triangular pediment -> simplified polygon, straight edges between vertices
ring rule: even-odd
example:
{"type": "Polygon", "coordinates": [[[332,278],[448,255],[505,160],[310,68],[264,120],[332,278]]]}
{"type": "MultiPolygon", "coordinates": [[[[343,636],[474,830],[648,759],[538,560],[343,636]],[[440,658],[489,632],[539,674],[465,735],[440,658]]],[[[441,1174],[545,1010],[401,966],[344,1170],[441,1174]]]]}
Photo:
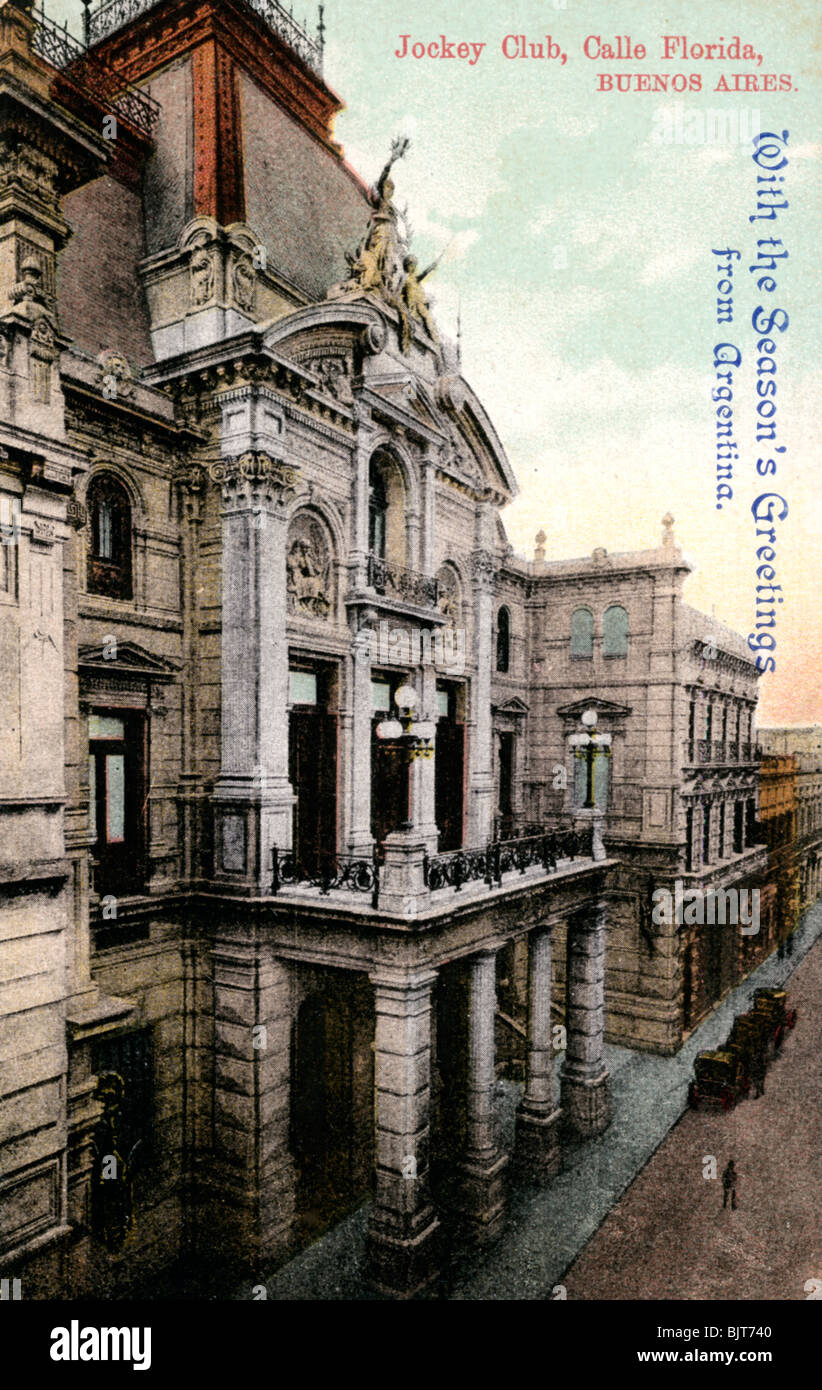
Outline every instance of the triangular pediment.
{"type": "Polygon", "coordinates": [[[586,709],[595,709],[598,716],[609,717],[615,719],[628,717],[632,711],[631,707],[601,698],[597,696],[591,696],[565,705],[557,708],[557,715],[566,720],[578,720],[586,709]]]}
{"type": "Polygon", "coordinates": [[[529,711],[529,705],[517,695],[502,702],[493,704],[492,709],[495,714],[519,717],[526,715],[529,711]]]}
{"type": "Polygon", "coordinates": [[[78,654],[78,665],[81,670],[105,671],[111,675],[140,675],[149,679],[168,680],[175,676],[179,668],[178,664],[157,656],[131,641],[110,640],[99,645],[81,647],[78,654]]]}

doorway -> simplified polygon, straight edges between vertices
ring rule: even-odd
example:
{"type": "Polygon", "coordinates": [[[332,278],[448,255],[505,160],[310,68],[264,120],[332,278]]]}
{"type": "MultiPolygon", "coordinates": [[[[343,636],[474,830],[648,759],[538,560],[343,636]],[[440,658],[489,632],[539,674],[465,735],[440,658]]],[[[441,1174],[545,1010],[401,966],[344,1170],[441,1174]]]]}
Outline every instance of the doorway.
{"type": "Polygon", "coordinates": [[[438,715],[435,742],[435,818],[439,833],[438,851],[443,852],[462,848],[464,833],[464,724],[462,716],[463,686],[453,682],[439,681],[437,685],[438,715]]]}
{"type": "Polygon", "coordinates": [[[301,875],[312,878],[321,875],[325,868],[333,874],[337,850],[337,771],[338,717],[336,709],[336,670],[332,667],[316,663],[310,666],[294,666],[290,671],[289,756],[289,777],[296,799],[293,814],[293,850],[295,863],[301,875]]]}
{"type": "Polygon", "coordinates": [[[383,720],[396,717],[394,698],[396,690],[409,679],[405,674],[392,673],[388,675],[375,674],[371,684],[372,698],[371,773],[371,830],[376,844],[380,846],[387,835],[397,830],[408,821],[410,810],[410,768],[403,749],[396,744],[379,738],[377,728],[383,720]]]}

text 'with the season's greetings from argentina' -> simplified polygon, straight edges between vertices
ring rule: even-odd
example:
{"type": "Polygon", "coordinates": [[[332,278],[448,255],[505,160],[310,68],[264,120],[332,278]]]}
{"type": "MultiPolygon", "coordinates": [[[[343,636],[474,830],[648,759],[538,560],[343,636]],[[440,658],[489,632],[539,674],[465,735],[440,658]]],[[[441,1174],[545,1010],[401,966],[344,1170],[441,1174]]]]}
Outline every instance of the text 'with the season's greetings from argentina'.
{"type": "MultiPolygon", "coordinates": [[[[759,133],[754,137],[752,158],[756,169],[756,207],[748,220],[755,232],[755,243],[749,255],[739,248],[712,249],[717,277],[716,322],[722,324],[734,322],[734,271],[746,260],[761,300],[752,311],[751,324],[755,339],[755,414],[754,433],[757,494],[750,507],[755,526],[755,557],[754,617],[747,641],[761,673],[776,671],[777,612],[784,599],[777,571],[779,543],[776,525],[787,518],[790,507],[780,491],[759,491],[762,478],[776,478],[788,451],[778,424],[778,342],[790,325],[789,313],[772,298],[780,290],[789,253],[780,235],[759,236],[765,222],[775,223],[790,205],[785,193],[785,172],[789,163],[787,151],[789,131],[759,133]]],[[[740,451],[734,420],[735,373],[743,366],[743,351],[735,342],[726,341],[715,344],[713,366],[716,380],[711,394],[716,406],[716,509],[721,511],[734,495],[733,484],[740,451]]]]}

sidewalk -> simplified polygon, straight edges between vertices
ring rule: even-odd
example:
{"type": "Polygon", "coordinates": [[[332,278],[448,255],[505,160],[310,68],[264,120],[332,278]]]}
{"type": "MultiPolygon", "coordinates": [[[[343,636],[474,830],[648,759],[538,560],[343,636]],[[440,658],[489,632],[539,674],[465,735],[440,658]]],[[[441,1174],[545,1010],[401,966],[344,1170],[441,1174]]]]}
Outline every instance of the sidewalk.
{"type": "MultiPolygon", "coordinates": [[[[457,1253],[434,1297],[459,1300],[539,1300],[550,1298],[553,1287],[663,1140],[685,1108],[694,1057],[700,1051],[715,1047],[725,1039],[735,1014],[744,1010],[756,986],[782,986],[822,933],[822,902],[807,911],[795,934],[793,954],[780,961],[775,953],[709,1016],[674,1058],[654,1056],[606,1045],[614,1118],[608,1130],[599,1138],[565,1149],[562,1172],[546,1187],[512,1183],[507,1226],[499,1242],[487,1252],[463,1251],[457,1253]]],[[[369,1208],[365,1206],[269,1277],[252,1282],[265,1282],[269,1300],[374,1300],[363,1273],[364,1242],[369,1208]]],[[[502,1145],[510,1151],[521,1086],[500,1082],[498,1116],[502,1145]]],[[[234,1295],[239,1299],[251,1298],[251,1280],[234,1295]]],[[[562,1060],[557,1058],[557,1082],[562,1060]]]]}

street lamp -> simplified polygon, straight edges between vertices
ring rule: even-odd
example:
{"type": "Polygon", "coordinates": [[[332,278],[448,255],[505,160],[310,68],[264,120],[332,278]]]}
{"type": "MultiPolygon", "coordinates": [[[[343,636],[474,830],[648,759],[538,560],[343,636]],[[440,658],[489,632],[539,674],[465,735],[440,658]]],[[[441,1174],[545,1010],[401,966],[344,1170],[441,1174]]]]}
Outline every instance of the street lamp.
{"type": "Polygon", "coordinates": [[[586,795],[583,809],[595,809],[595,765],[597,757],[611,758],[611,734],[596,733],[597,715],[596,709],[592,707],[585,710],[581,716],[581,722],[585,728],[585,733],[573,735],[570,740],[576,758],[586,759],[586,795]]]}
{"type": "Polygon", "coordinates": [[[394,699],[400,718],[389,718],[380,722],[375,732],[381,740],[396,744],[408,763],[418,758],[429,758],[433,756],[436,727],[432,720],[414,720],[414,711],[418,699],[416,690],[409,684],[404,684],[395,691],[394,699]]]}
{"type": "MultiPolygon", "coordinates": [[[[416,689],[406,682],[398,688],[393,696],[400,718],[390,716],[378,724],[376,730],[377,738],[391,746],[389,751],[394,752],[409,766],[417,759],[429,759],[433,756],[436,726],[433,720],[414,720],[414,712],[418,699],[416,689]]],[[[410,785],[408,791],[408,818],[402,828],[408,830],[414,825],[414,799],[410,785]]]]}

